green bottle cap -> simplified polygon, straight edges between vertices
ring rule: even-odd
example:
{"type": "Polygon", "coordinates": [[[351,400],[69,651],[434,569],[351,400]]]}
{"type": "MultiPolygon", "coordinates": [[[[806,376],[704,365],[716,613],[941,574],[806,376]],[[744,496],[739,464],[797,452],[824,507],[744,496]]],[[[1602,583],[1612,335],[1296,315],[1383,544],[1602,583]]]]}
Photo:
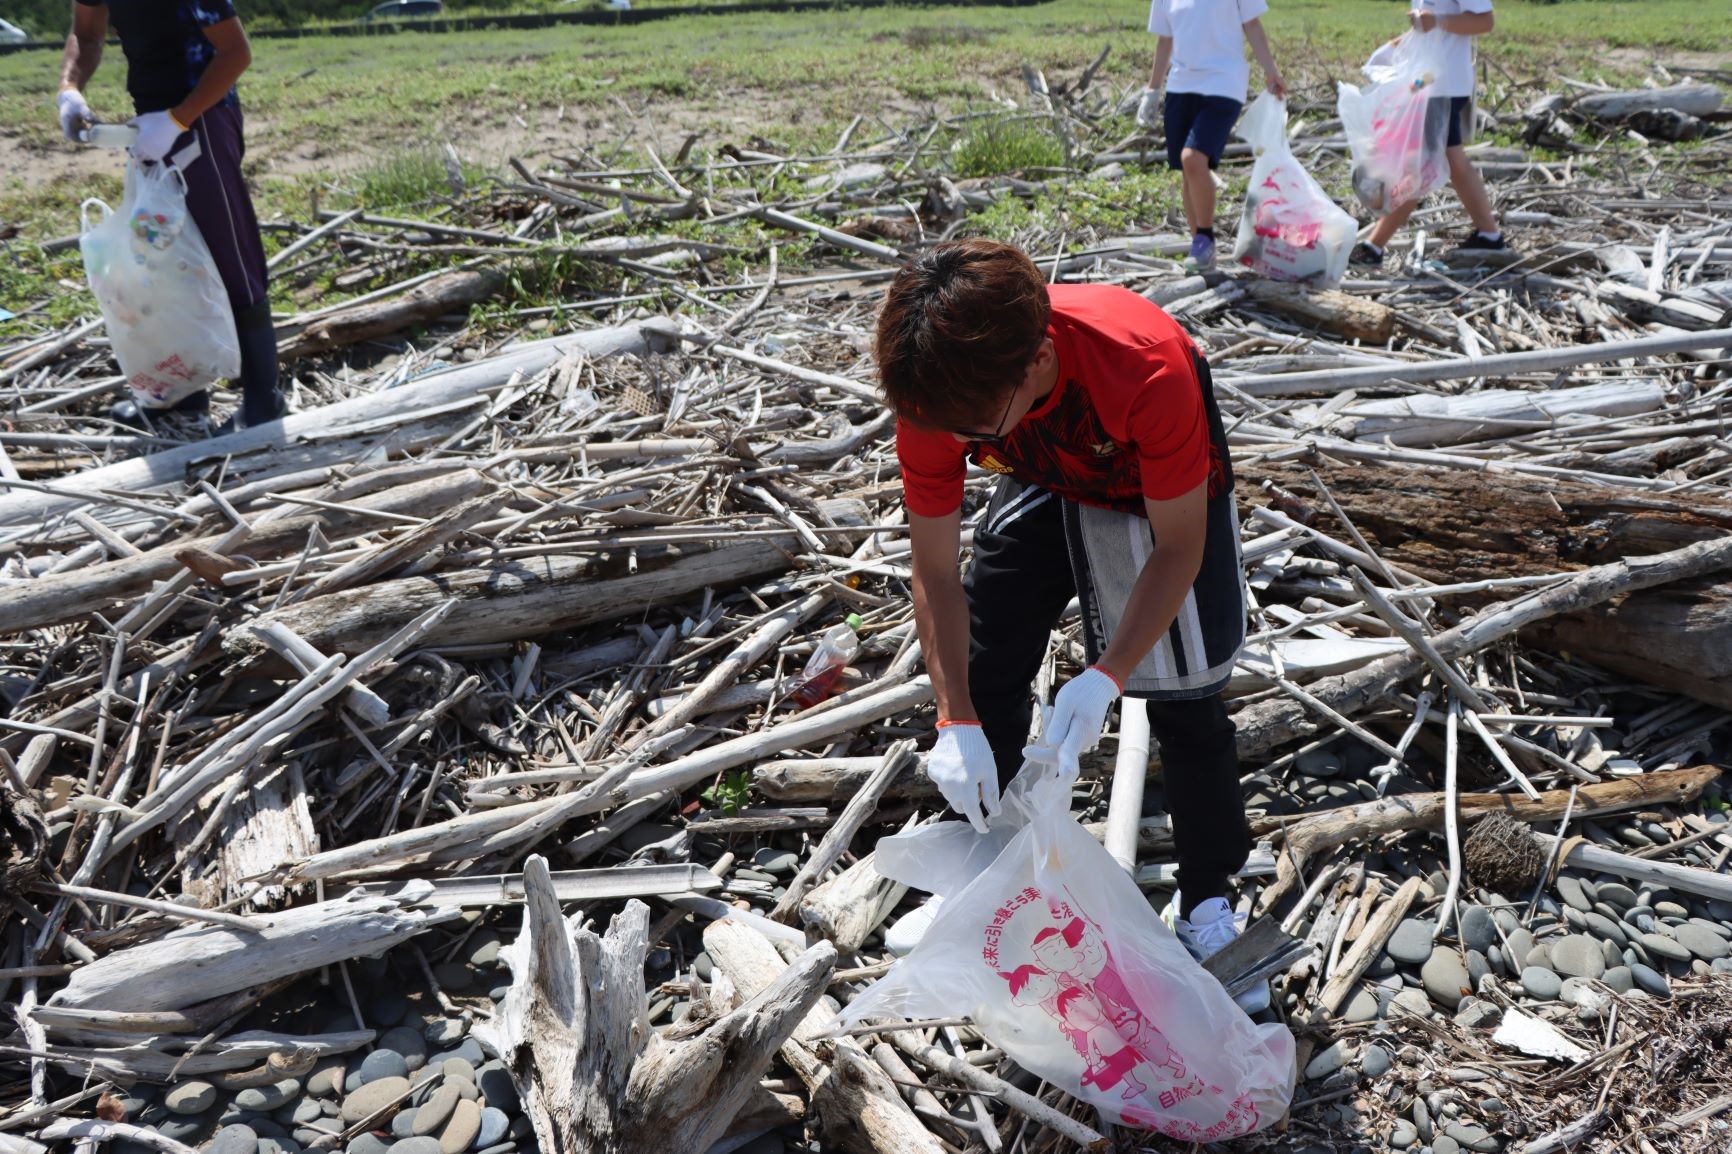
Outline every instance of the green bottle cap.
{"type": "Polygon", "coordinates": [[[850,613],[844,621],[851,629],[858,631],[861,627],[863,623],[862,619],[858,614],[850,613]]]}

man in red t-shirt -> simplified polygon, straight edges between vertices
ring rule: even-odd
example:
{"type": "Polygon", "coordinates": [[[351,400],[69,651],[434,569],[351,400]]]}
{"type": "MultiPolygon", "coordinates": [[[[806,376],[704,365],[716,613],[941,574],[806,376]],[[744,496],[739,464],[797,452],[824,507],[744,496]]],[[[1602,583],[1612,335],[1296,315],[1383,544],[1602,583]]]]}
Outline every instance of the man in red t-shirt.
{"type": "Polygon", "coordinates": [[[897,273],[878,320],[876,354],[886,400],[898,415],[897,446],[913,543],[913,608],[941,719],[927,771],[955,811],[982,828],[1023,759],[1032,719],[1031,688],[1053,630],[1073,596],[1080,600],[1089,668],[1060,689],[1042,741],[1068,760],[1096,745],[1112,701],[1125,694],[1144,699],[1159,749],[1180,867],[1176,927],[1192,952],[1206,957],[1237,935],[1226,887],[1248,856],[1250,837],[1239,788],[1234,728],[1221,697],[1245,635],[1245,607],[1229,457],[1205,362],[1181,327],[1153,303],[1120,287],[1048,284],[1025,253],[996,241],[972,240],[939,244],[897,273]],[[969,461],[1001,474],[985,515],[975,528],[973,562],[966,586],[958,571],[965,472],[969,461]]]}

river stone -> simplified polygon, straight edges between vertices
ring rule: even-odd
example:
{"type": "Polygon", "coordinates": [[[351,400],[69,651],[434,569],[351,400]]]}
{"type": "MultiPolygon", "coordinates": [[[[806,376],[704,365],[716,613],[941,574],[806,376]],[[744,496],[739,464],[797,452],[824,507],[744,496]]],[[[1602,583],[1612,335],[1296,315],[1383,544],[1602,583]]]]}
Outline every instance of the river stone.
{"type": "Polygon", "coordinates": [[[1562,911],[1565,923],[1573,930],[1585,930],[1588,924],[1584,913],[1571,907],[1565,907],[1562,911]]]}
{"type": "Polygon", "coordinates": [[[1401,1150],[1413,1146],[1418,1140],[1418,1131],[1416,1126],[1411,1122],[1405,1119],[1398,1119],[1394,1125],[1389,1138],[1389,1144],[1391,1148],[1401,1150]]]}
{"type": "Polygon", "coordinates": [[[447,962],[439,965],[434,969],[435,980],[447,991],[458,992],[468,989],[474,981],[475,973],[466,964],[455,962],[447,962]]]}
{"type": "Polygon", "coordinates": [[[480,1110],[479,1129],[474,1144],[478,1149],[485,1149],[498,1143],[503,1139],[509,1128],[510,1118],[503,1110],[490,1106],[480,1110]]]}
{"type": "Polygon", "coordinates": [[[1404,989],[1393,998],[1393,1003],[1401,1007],[1408,1012],[1423,1018],[1431,1016],[1432,1010],[1431,1002],[1425,991],[1421,989],[1404,989]]]}
{"type": "Polygon", "coordinates": [[[1691,952],[1677,940],[1655,933],[1642,933],[1638,939],[1641,946],[1651,954],[1670,960],[1688,963],[1691,958],[1691,952]]]}
{"type": "Polygon", "coordinates": [[[299,1143],[286,1136],[276,1137],[261,1137],[258,1144],[258,1154],[301,1154],[302,1148],[299,1143]]]}
{"type": "Polygon", "coordinates": [[[394,1139],[400,1140],[409,1138],[414,1136],[412,1132],[415,1110],[406,1105],[399,1108],[390,1121],[390,1130],[394,1139]]]}
{"type": "Polygon", "coordinates": [[[1520,980],[1523,989],[1529,996],[1542,1001],[1556,1000],[1561,990],[1562,980],[1551,970],[1536,966],[1530,966],[1523,970],[1520,980]]]}
{"type": "Polygon", "coordinates": [[[1601,939],[1622,946],[1628,939],[1626,932],[1618,922],[1596,911],[1591,911],[1584,915],[1588,930],[1601,939]]]}
{"type": "Polygon", "coordinates": [[[411,1133],[416,1136],[435,1134],[450,1118],[460,1099],[459,1093],[455,1085],[448,1083],[439,1088],[415,1113],[411,1133]]]}
{"type": "Polygon", "coordinates": [[[1453,1138],[1445,1134],[1436,1136],[1431,1147],[1433,1154],[1459,1154],[1460,1150],[1459,1143],[1453,1138]]]}
{"type": "Polygon", "coordinates": [[[1638,904],[1637,895],[1630,887],[1618,882],[1607,882],[1597,886],[1597,899],[1622,909],[1630,909],[1638,904]]]}
{"type": "Polygon", "coordinates": [[[335,1096],[342,1085],[346,1075],[346,1062],[340,1058],[335,1060],[328,1060],[315,1069],[306,1084],[307,1093],[316,1097],[335,1096]]]}
{"type": "Polygon", "coordinates": [[[1469,984],[1469,975],[1460,957],[1451,949],[1440,947],[1434,949],[1422,968],[1421,981],[1427,993],[1442,1006],[1453,1011],[1458,1007],[1469,984]]]}
{"type": "Polygon", "coordinates": [[[1629,967],[1621,965],[1607,969],[1600,980],[1609,988],[1618,993],[1629,993],[1633,988],[1634,982],[1633,975],[1629,967]]]}
{"type": "Polygon", "coordinates": [[[207,1154],[255,1154],[259,1145],[259,1138],[256,1132],[247,1125],[237,1123],[222,1127],[216,1134],[207,1150],[207,1154]]]}
{"type": "Polygon", "coordinates": [[[1450,1123],[1446,1128],[1446,1136],[1453,1138],[1462,1146],[1470,1150],[1487,1153],[1500,1149],[1497,1140],[1482,1126],[1459,1123],[1450,1123]]]}
{"type": "Polygon", "coordinates": [[[385,1154],[390,1149],[390,1145],[370,1132],[362,1132],[349,1142],[345,1149],[345,1154],[385,1154]]]}
{"type": "Polygon", "coordinates": [[[1663,917],[1675,917],[1681,919],[1686,919],[1690,916],[1688,908],[1674,901],[1658,900],[1654,904],[1655,912],[1663,917]]]}
{"type": "Polygon", "coordinates": [[[290,1115],[290,1122],[297,1124],[309,1123],[325,1116],[324,1105],[319,1100],[309,1097],[299,1099],[294,1103],[290,1115]]]}
{"type": "Polygon", "coordinates": [[[343,1103],[339,1118],[346,1123],[355,1122],[369,1116],[389,1103],[406,1094],[411,1087],[407,1077],[391,1076],[367,1083],[350,1093],[343,1103]]]}
{"type": "Polygon", "coordinates": [[[423,1033],[429,1045],[444,1049],[460,1042],[467,1032],[467,1024],[459,1019],[440,1018],[429,1022],[425,1027],[423,1033]]]}
{"type": "Polygon", "coordinates": [[[1673,932],[1677,942],[1698,958],[1709,961],[1725,957],[1732,952],[1726,941],[1716,934],[1701,926],[1686,922],[1675,927],[1673,932]]]}
{"type": "Polygon", "coordinates": [[[215,1104],[217,1097],[217,1088],[209,1082],[195,1080],[181,1083],[170,1089],[164,1098],[165,1107],[174,1114],[187,1115],[201,1114],[215,1104]]]}
{"type": "Polygon", "coordinates": [[[1378,1045],[1371,1045],[1364,1050],[1360,1062],[1362,1071],[1366,1077],[1377,1078],[1389,1070],[1393,1063],[1393,1057],[1388,1050],[1378,1045]]]}
{"type": "Polygon", "coordinates": [[[181,1142],[191,1144],[198,1142],[212,1130],[215,1120],[212,1112],[194,1115],[186,1114],[166,1116],[151,1127],[157,1134],[181,1142]]]}
{"type": "Polygon", "coordinates": [[[394,1143],[390,1148],[390,1154],[440,1154],[441,1148],[438,1138],[430,1136],[413,1136],[394,1143]]]}
{"type": "Polygon", "coordinates": [[[1589,911],[1592,907],[1592,902],[1585,892],[1580,879],[1566,875],[1560,875],[1556,882],[1557,891],[1567,905],[1580,911],[1589,911]]]}
{"type": "Polygon", "coordinates": [[[360,1066],[361,1084],[365,1085],[383,1078],[398,1078],[407,1077],[409,1070],[406,1059],[403,1055],[393,1050],[381,1048],[375,1050],[364,1058],[360,1066]]]}
{"type": "Polygon", "coordinates": [[[798,868],[799,855],[791,851],[779,850],[772,847],[765,847],[758,850],[753,856],[753,864],[759,869],[773,875],[791,874],[798,868]]]}
{"type": "Polygon", "coordinates": [[[1534,949],[1536,944],[1531,933],[1524,928],[1518,928],[1507,935],[1507,951],[1505,955],[1513,967],[1519,968],[1529,953],[1534,949]]]}
{"type": "Polygon", "coordinates": [[[487,1104],[511,1114],[520,1108],[519,1096],[514,1082],[502,1063],[495,1060],[481,1067],[477,1073],[477,1084],[487,1104]]]}
{"type": "Polygon", "coordinates": [[[1585,935],[1573,934],[1565,937],[1550,947],[1553,967],[1559,974],[1596,979],[1603,974],[1605,967],[1604,953],[1599,942],[1585,935]]]}
{"type": "Polygon", "coordinates": [[[461,1077],[447,1077],[446,1083],[457,1089],[460,1100],[480,1100],[480,1093],[474,1082],[469,1079],[461,1077]]]}
{"type": "Polygon", "coordinates": [[[408,1073],[417,1070],[426,1064],[428,1048],[422,1029],[406,1026],[398,1026],[384,1033],[378,1041],[378,1050],[392,1052],[402,1056],[408,1073]]]}
{"type": "Polygon", "coordinates": [[[1432,936],[1436,923],[1430,920],[1410,918],[1402,921],[1390,937],[1386,950],[1389,956],[1402,963],[1413,965],[1425,963],[1432,954],[1432,936]]]}
{"type": "MultiPolygon", "coordinates": [[[[517,1149],[517,1143],[511,1139],[492,1146],[478,1149],[475,1154],[514,1154],[517,1149]]],[[[532,1146],[529,1154],[539,1154],[532,1146]]],[[[527,1119],[523,1118],[523,1122],[527,1123],[527,1119]]]]}
{"type": "Polygon", "coordinates": [[[476,1077],[476,1072],[473,1065],[463,1057],[449,1057],[442,1063],[441,1069],[446,1079],[453,1079],[460,1078],[470,1082],[474,1081],[476,1077]]]}
{"type": "Polygon", "coordinates": [[[484,1063],[487,1059],[478,1042],[473,1037],[467,1037],[455,1047],[438,1055],[436,1060],[441,1063],[450,1058],[461,1058],[477,1067],[484,1063]]]}
{"type": "Polygon", "coordinates": [[[1484,1028],[1495,1027],[1501,1022],[1502,1010],[1496,1005],[1477,998],[1468,998],[1463,1000],[1454,1017],[1456,1023],[1466,1028],[1484,1028]]]}
{"type": "Polygon", "coordinates": [[[1483,954],[1498,942],[1495,922],[1487,909],[1478,905],[1470,905],[1461,909],[1459,916],[1458,935],[1465,949],[1483,954]]]}
{"type": "Polygon", "coordinates": [[[1361,989],[1355,991],[1343,1010],[1343,1019],[1348,1023],[1361,1023],[1375,1020],[1378,1016],[1379,1006],[1376,996],[1367,990],[1361,989]]]}
{"type": "Polygon", "coordinates": [[[1483,980],[1492,973],[1492,966],[1488,959],[1481,953],[1475,950],[1471,950],[1466,953],[1465,962],[1469,978],[1470,987],[1475,990],[1479,989],[1483,980]]]}
{"type": "Polygon", "coordinates": [[[262,1113],[275,1110],[293,1101],[301,1092],[301,1083],[295,1079],[286,1079],[266,1087],[255,1087],[244,1089],[235,1096],[235,1104],[243,1109],[262,1113]]]}
{"type": "Polygon", "coordinates": [[[1629,968],[1636,986],[1655,997],[1666,998],[1670,996],[1670,988],[1666,978],[1655,970],[1640,963],[1634,963],[1629,968]]]}
{"type": "Polygon", "coordinates": [[[470,965],[479,969],[489,969],[498,966],[499,955],[504,943],[499,935],[490,929],[478,934],[469,941],[467,959],[470,965]]]}
{"type": "Polygon", "coordinates": [[[1524,964],[1528,966],[1538,965],[1547,968],[1552,968],[1552,960],[1549,945],[1537,945],[1526,955],[1524,964]]]}
{"type": "Polygon", "coordinates": [[[1713,961],[1710,965],[1710,972],[1715,973],[1732,973],[1732,958],[1721,958],[1713,961]]]}
{"type": "Polygon", "coordinates": [[[479,1132],[481,1107],[475,1100],[459,1101],[439,1140],[440,1154],[461,1154],[469,1149],[479,1132]]]}
{"type": "Polygon", "coordinates": [[[1305,1080],[1315,1080],[1328,1076],[1343,1067],[1353,1056],[1353,1047],[1345,1040],[1337,1040],[1315,1054],[1305,1068],[1304,1075],[1305,1080]]]}

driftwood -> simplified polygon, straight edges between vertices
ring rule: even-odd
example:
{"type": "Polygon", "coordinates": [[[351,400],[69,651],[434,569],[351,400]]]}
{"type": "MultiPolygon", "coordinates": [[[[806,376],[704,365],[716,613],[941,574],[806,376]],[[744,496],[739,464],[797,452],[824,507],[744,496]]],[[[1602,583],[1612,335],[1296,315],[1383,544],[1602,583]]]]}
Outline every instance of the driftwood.
{"type": "MultiPolygon", "coordinates": [[[[834,1040],[827,1061],[815,1048],[835,1015],[835,1005],[826,998],[810,1010],[781,1048],[782,1056],[811,1091],[827,1148],[866,1154],[942,1154],[944,1148],[902,1100],[895,1085],[851,1037],[834,1040]]],[[[753,997],[782,981],[788,966],[766,939],[754,930],[730,919],[712,923],[704,932],[705,945],[717,968],[727,976],[741,996],[753,997]]]]}
{"type": "MultiPolygon", "coordinates": [[[[1610,492],[1602,487],[1558,481],[1545,482],[1442,470],[1391,471],[1332,464],[1319,474],[1333,497],[1384,559],[1429,578],[1461,580],[1567,572],[1618,558],[1656,555],[1693,542],[1724,541],[1732,532],[1732,502],[1683,495],[1663,496],[1610,492]]],[[[1612,604],[1578,607],[1557,615],[1536,636],[1571,652],[1650,682],[1732,708],[1732,581],[1716,575],[1669,582],[1649,592],[1636,591],[1612,604]]],[[[1288,492],[1308,495],[1317,492],[1308,472],[1265,466],[1254,473],[1288,492]]],[[[1329,517],[1326,505],[1306,502],[1303,508],[1287,507],[1301,517],[1329,517]]]]}
{"type": "Polygon", "coordinates": [[[1334,290],[1315,290],[1296,285],[1261,280],[1249,282],[1246,287],[1250,301],[1286,318],[1350,339],[1375,344],[1385,344],[1394,333],[1398,318],[1397,311],[1380,303],[1334,290]]]}
{"type": "MultiPolygon", "coordinates": [[[[1261,909],[1270,909],[1292,889],[1310,859],[1349,840],[1380,836],[1395,832],[1442,827],[1448,795],[1440,792],[1404,795],[1317,814],[1285,826],[1252,827],[1260,834],[1280,829],[1284,849],[1276,856],[1277,880],[1262,896],[1261,909]]],[[[1717,767],[1703,766],[1581,786],[1575,795],[1574,811],[1579,817],[1621,811],[1652,805],[1680,804],[1694,799],[1721,774],[1717,767]]],[[[1560,817],[1571,804],[1571,790],[1544,792],[1536,801],[1513,795],[1466,794],[1459,798],[1459,811],[1466,822],[1498,812],[1528,823],[1560,817]]]]}
{"type": "Polygon", "coordinates": [[[1618,92],[1594,93],[1577,98],[1571,105],[1573,110],[1596,119],[1619,120],[1640,113],[1671,111],[1699,117],[1713,114],[1721,108],[1723,97],[1719,88],[1710,84],[1680,84],[1667,87],[1618,92]]]}
{"type": "Polygon", "coordinates": [[[297,329],[279,335],[279,358],[285,362],[306,358],[407,329],[452,313],[461,313],[495,295],[506,281],[502,273],[490,270],[457,270],[418,284],[405,293],[382,300],[367,302],[333,311],[297,329]]]}
{"type": "Polygon", "coordinates": [[[689,1019],[665,1035],[645,1028],[646,999],[642,978],[648,926],[648,908],[632,900],[601,937],[561,915],[545,859],[535,854],[524,863],[525,921],[521,937],[502,955],[513,970],[513,982],[495,1020],[479,1030],[510,1067],[543,1148],[584,1154],[666,1154],[670,1151],[703,1151],[721,1136],[757,1088],[758,1079],[784,1041],[818,1001],[834,967],[835,949],[825,942],[813,947],[735,1009],[715,1008],[713,1021],[689,1019]]]}
{"type": "Polygon", "coordinates": [[[398,899],[381,899],[362,894],[274,913],[253,934],[220,927],[179,930],[149,942],[118,951],[74,972],[67,984],[47,1001],[49,1005],[83,1009],[142,1011],[177,1009],[282,976],[304,973],[330,963],[376,953],[458,915],[460,910],[425,911],[412,909],[413,892],[398,899]]]}

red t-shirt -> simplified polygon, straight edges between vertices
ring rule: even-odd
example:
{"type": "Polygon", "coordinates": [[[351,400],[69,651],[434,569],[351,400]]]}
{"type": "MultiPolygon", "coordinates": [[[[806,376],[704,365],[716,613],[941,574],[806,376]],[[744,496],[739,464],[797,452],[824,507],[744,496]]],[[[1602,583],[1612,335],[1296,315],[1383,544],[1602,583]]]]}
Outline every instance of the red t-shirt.
{"type": "Polygon", "coordinates": [[[918,516],[942,517],[961,507],[967,460],[1083,504],[1142,512],[1144,499],[1167,500],[1186,494],[1210,477],[1213,459],[1207,415],[1193,359],[1194,344],[1176,321],[1153,303],[1123,287],[1101,285],[1049,285],[1052,310],[1048,333],[1056,348],[1060,369],[1054,390],[1000,443],[959,442],[949,433],[897,422],[897,449],[908,511],[918,516]]]}

